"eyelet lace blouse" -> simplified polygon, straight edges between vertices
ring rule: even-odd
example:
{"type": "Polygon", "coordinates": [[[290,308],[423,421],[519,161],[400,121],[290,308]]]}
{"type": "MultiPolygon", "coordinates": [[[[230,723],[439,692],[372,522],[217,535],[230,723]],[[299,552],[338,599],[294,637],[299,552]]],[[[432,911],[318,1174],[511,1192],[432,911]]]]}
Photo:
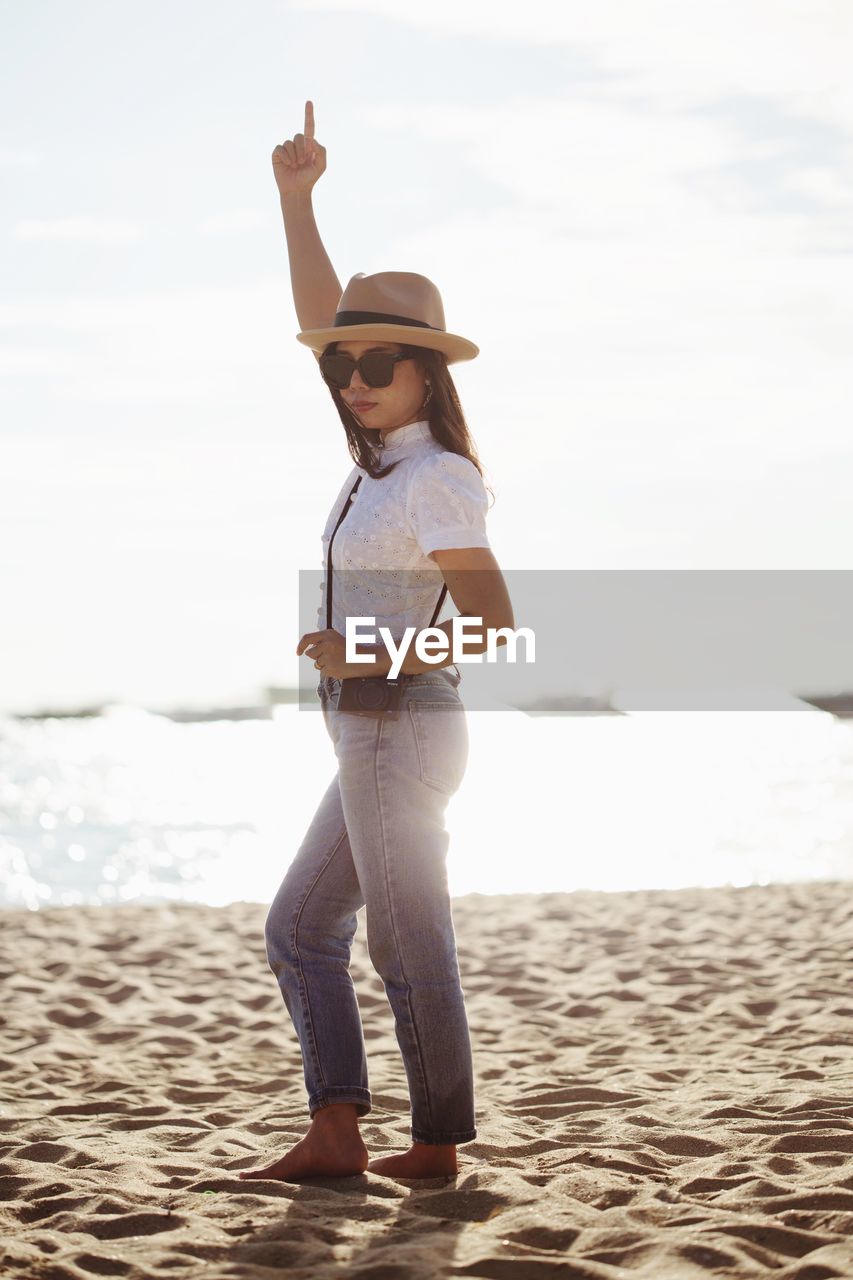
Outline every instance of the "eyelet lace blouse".
{"type": "MultiPolygon", "coordinates": [[[[470,460],[445,449],[432,435],[427,420],[412,423],[389,432],[379,453],[382,465],[401,460],[391,473],[380,479],[372,479],[362,467],[353,466],[330,511],[322,537],[323,584],[317,618],[317,630],[326,628],[326,567],[329,539],[341,510],[359,474],[363,478],[348,511],[334,535],[332,544],[333,594],[332,628],[345,635],[347,617],[375,617],[374,630],[385,625],[398,642],[410,625],[419,630],[429,625],[445,579],[429,552],[451,548],[490,547],[486,529],[488,498],[480,473],[470,460]]],[[[452,600],[448,592],[436,623],[453,615],[452,600]]]]}

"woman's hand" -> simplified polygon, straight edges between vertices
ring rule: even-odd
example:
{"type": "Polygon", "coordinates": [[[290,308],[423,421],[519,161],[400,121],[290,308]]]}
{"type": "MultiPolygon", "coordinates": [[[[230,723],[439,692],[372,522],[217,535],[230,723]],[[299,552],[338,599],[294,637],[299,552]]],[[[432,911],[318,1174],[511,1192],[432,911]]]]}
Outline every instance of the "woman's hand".
{"type": "Polygon", "coordinates": [[[272,154],[273,173],[281,196],[299,193],[308,194],[326,168],[326,150],[314,137],[313,103],[309,100],[305,104],[304,133],[297,133],[293,138],[275,147],[272,154]]]}
{"type": "MultiPolygon", "coordinates": [[[[323,677],[328,676],[343,679],[387,674],[390,667],[390,657],[381,645],[374,649],[375,660],[370,662],[347,663],[345,656],[346,648],[345,636],[333,629],[325,629],[320,631],[305,633],[298,643],[296,652],[298,656],[306,652],[314,659],[314,665],[323,677]]],[[[357,651],[362,654],[370,652],[373,646],[361,642],[357,647],[357,651]]]]}

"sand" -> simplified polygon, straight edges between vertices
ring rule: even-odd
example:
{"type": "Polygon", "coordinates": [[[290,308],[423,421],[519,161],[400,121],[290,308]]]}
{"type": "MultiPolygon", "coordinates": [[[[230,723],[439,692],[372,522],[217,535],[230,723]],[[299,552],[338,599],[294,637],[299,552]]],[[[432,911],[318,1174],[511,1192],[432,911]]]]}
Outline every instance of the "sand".
{"type": "MultiPolygon", "coordinates": [[[[459,898],[453,904],[477,1073],[478,1139],[460,1147],[456,1178],[404,1182],[374,1174],[294,1183],[240,1182],[236,1173],[282,1154],[308,1127],[299,1048],[263,953],[263,906],[242,903],[222,909],[184,904],[3,913],[0,964],[3,980],[0,1271],[4,1278],[199,1277],[491,1277],[503,1279],[727,1276],[806,1280],[853,1275],[853,906],[849,884],[459,898]]],[[[368,1041],[374,1109],[361,1123],[371,1157],[409,1146],[408,1100],[389,1007],[367,957],[361,916],[353,967],[368,1041]]]]}

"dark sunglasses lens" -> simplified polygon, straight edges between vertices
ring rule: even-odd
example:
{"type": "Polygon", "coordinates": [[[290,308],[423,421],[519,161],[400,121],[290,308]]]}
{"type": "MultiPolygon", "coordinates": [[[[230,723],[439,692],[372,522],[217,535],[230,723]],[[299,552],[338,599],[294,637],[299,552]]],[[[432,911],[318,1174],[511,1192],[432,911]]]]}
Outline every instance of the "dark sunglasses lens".
{"type": "Polygon", "coordinates": [[[392,353],[371,353],[362,357],[360,365],[360,372],[365,382],[372,387],[384,387],[391,384],[394,373],[395,362],[392,353]]]}
{"type": "Polygon", "coordinates": [[[321,356],[320,365],[321,374],[327,384],[338,389],[346,388],[350,383],[355,364],[351,358],[343,355],[330,354],[321,356]]]}

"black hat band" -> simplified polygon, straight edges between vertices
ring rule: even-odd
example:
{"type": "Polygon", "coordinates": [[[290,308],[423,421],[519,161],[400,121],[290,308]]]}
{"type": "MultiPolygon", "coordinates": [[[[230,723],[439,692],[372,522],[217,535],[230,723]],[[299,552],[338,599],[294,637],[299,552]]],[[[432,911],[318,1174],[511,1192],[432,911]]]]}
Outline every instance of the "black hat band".
{"type": "Polygon", "coordinates": [[[343,311],[336,313],[333,327],[340,327],[363,324],[390,323],[428,329],[445,334],[446,330],[440,329],[425,322],[407,317],[367,311],[343,311]]]}

